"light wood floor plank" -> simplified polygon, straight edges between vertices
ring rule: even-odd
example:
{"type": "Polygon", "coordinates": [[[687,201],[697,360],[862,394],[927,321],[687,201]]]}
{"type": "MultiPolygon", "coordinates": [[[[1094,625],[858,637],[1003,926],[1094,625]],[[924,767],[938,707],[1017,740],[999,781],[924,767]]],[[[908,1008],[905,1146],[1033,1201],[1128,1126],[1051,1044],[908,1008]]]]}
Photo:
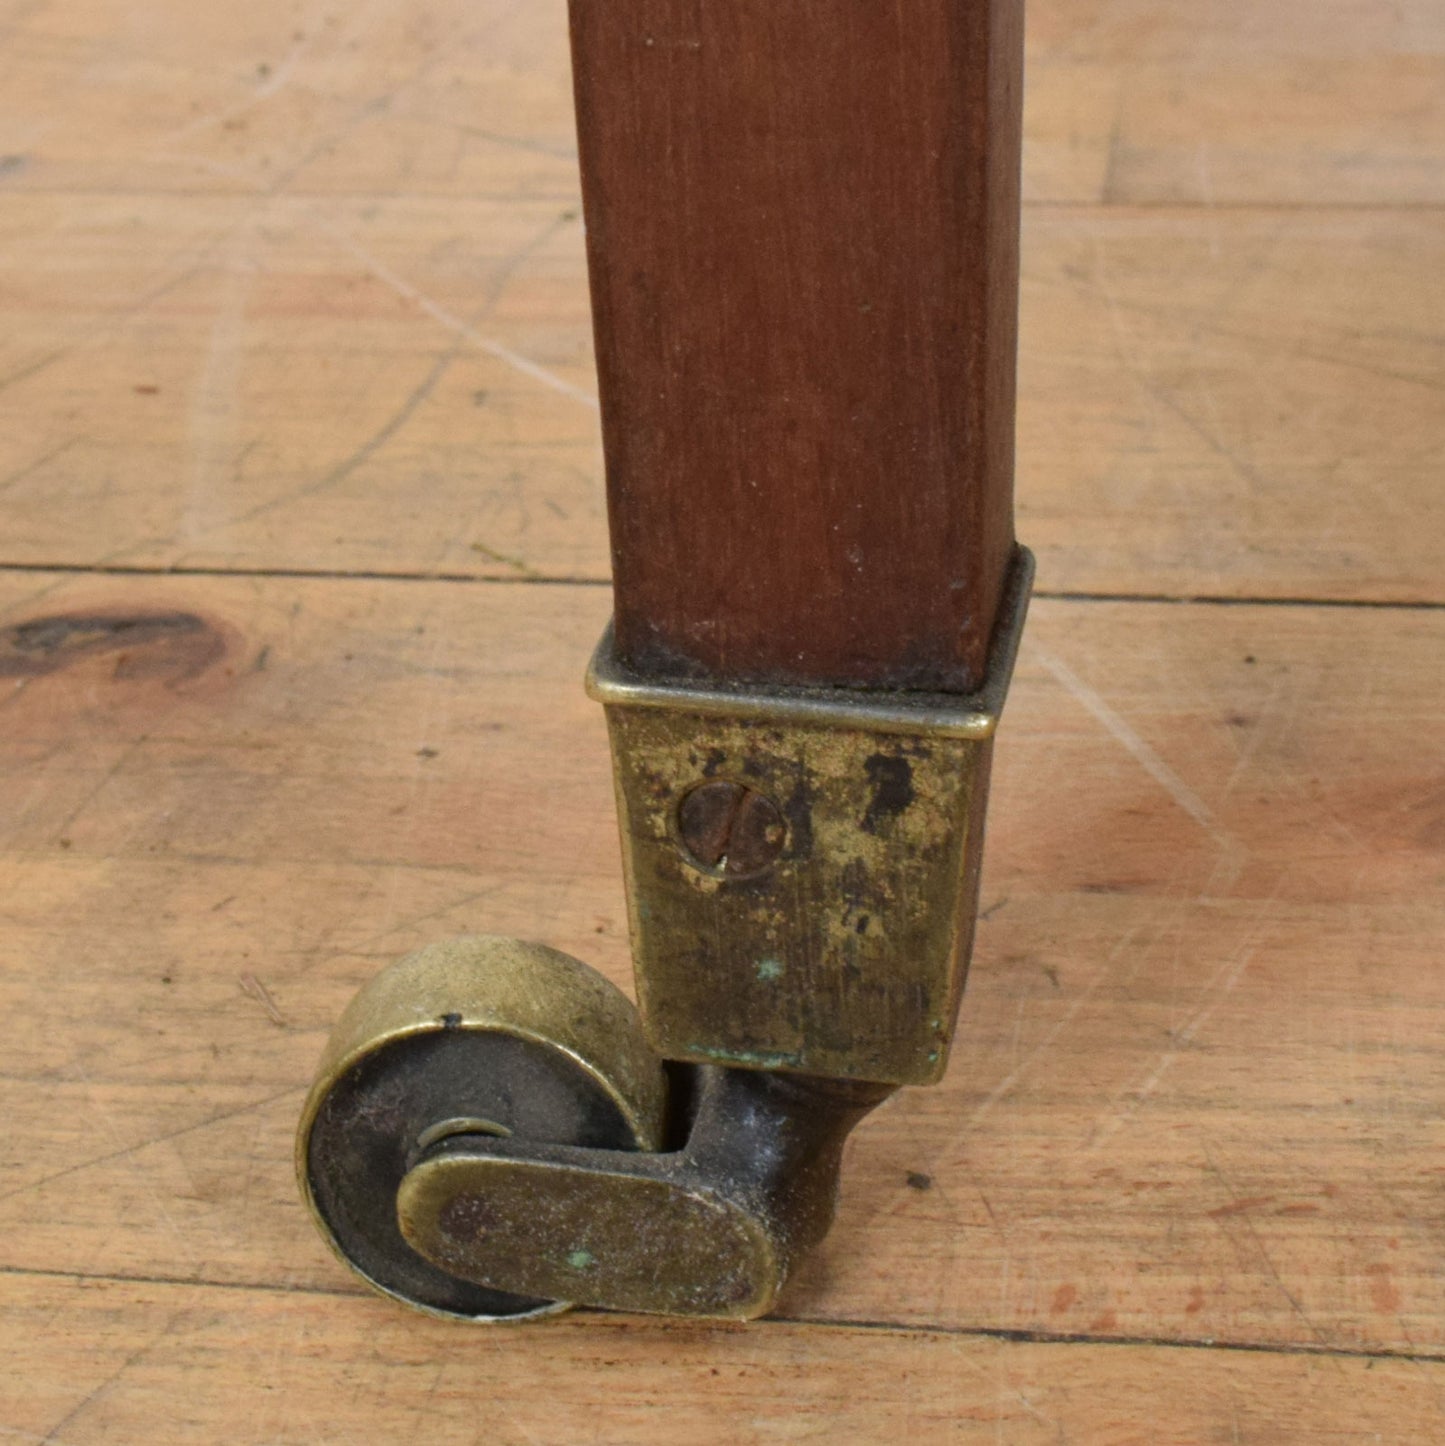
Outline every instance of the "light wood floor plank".
{"type": "MultiPolygon", "coordinates": [[[[2,560],[28,564],[365,572],[517,578],[606,578],[608,557],[580,219],[573,206],[533,203],[15,195],[0,215],[0,488],[8,509],[2,560]]],[[[1130,211],[1034,211],[1026,224],[1019,486],[1019,533],[1039,551],[1043,589],[1141,595],[1445,601],[1441,491],[1445,236],[1439,213],[1130,211]]]]}
{"type": "Polygon", "coordinates": [[[245,1443],[375,1442],[417,1435],[436,1443],[667,1442],[680,1446],[787,1441],[956,1441],[1169,1443],[1431,1440],[1437,1427],[1444,1367],[1439,1362],[1003,1340],[938,1333],[767,1324],[745,1329],[645,1322],[618,1317],[565,1318],[533,1328],[461,1330],[359,1299],[182,1285],[0,1276],[0,1342],[10,1368],[0,1386],[0,1407],[11,1439],[76,1446],[143,1440],[245,1443]]]}
{"type": "MultiPolygon", "coordinates": [[[[898,1096],[855,1137],[837,1232],[788,1296],[793,1317],[1445,1353],[1445,1286],[1436,1265],[1445,1219],[1438,1148],[1445,1091],[1445,994],[1434,962],[1445,919],[1439,889],[1445,832],[1438,684],[1445,616],[1435,611],[1050,603],[1037,606],[1001,745],[979,950],[949,1082],[898,1096]]],[[[4,574],[3,693],[0,1002],[14,1021],[0,1078],[8,1165],[0,1205],[0,1267],[336,1288],[345,1281],[304,1220],[290,1176],[289,1135],[322,1039],[352,991],[388,958],[450,933],[492,931],[546,939],[627,982],[627,953],[604,732],[578,676],[608,607],[605,588],[243,579],[104,579],[4,574]]]]}
{"type": "Polygon", "coordinates": [[[1442,1408],[1445,1059],[1442,667],[1445,270],[1445,10],[1434,0],[1030,0],[1018,523],[1049,593],[1431,605],[1338,607],[1048,601],[1037,604],[1001,743],[978,953],[949,1081],[893,1100],[854,1137],[837,1231],[787,1294],[783,1320],[738,1331],[580,1315],[537,1329],[475,1333],[419,1319],[359,1291],[314,1238],[290,1180],[290,1132],[321,1042],[352,990],[390,958],[448,933],[488,930],[541,938],[629,979],[604,730],[578,676],[607,611],[607,555],[563,0],[259,0],[229,8],[156,0],[0,0],[0,1008],[0,1442],[497,1441],[1434,1441],[1442,1408]]]}
{"type": "MultiPolygon", "coordinates": [[[[0,184],[9,189],[195,194],[425,195],[454,198],[573,199],[577,184],[564,0],[376,0],[338,11],[315,0],[259,0],[224,15],[166,0],[130,7],[93,0],[11,5],[0,63],[0,184]]],[[[1445,20],[1435,0],[1273,0],[1219,0],[1205,7],[1154,0],[1033,0],[1030,9],[1024,195],[1044,203],[1420,205],[1445,203],[1438,139],[1445,112],[1445,20]]]]}

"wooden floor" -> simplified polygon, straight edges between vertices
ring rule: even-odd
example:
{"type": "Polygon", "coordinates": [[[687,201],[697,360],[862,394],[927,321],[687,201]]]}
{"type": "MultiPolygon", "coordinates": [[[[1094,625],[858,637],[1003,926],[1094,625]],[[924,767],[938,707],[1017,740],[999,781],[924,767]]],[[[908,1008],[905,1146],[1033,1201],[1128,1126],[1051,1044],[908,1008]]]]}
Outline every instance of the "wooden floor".
{"type": "Polygon", "coordinates": [[[853,1140],[838,1228],[769,1323],[724,1329],[589,1315],[495,1332],[436,1324],[360,1293],[311,1232],[291,1180],[291,1130],[325,1034],[354,988],[393,955],[464,930],[537,936],[628,979],[605,734],[579,676],[608,610],[606,543],[562,0],[0,1],[0,1300],[0,1442],[1253,1442],[1445,1439],[1445,148],[1445,8],[1436,0],[1032,0],[1027,134],[1019,533],[1040,552],[1041,588],[1000,748],[980,943],[949,1081],[892,1101],[853,1140]]]}

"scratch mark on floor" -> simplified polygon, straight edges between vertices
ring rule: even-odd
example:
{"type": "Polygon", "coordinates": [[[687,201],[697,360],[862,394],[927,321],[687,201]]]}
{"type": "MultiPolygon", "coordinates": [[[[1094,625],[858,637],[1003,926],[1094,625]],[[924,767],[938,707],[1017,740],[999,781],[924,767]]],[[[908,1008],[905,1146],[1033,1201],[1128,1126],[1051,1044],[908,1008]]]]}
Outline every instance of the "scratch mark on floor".
{"type": "Polygon", "coordinates": [[[1180,1028],[1171,1031],[1169,1043],[1156,1064],[1139,1084],[1116,1095],[1105,1112],[1109,1117],[1104,1125],[1092,1133],[1085,1147],[1087,1151],[1095,1151],[1118,1132],[1157,1089],[1182,1052],[1190,1046],[1197,1035],[1236,988],[1256,953],[1254,948],[1245,948],[1233,959],[1227,961],[1206,983],[1203,990],[1207,1000],[1180,1028]]]}
{"type": "MultiPolygon", "coordinates": [[[[430,397],[463,348],[458,343],[439,355],[417,385],[385,423],[350,454],[321,477],[294,490],[262,502],[230,519],[228,525],[233,527],[253,520],[277,509],[318,494],[342,483],[383,449],[408,423],[430,397]]],[[[212,528],[194,535],[190,540],[195,541],[216,530],[212,528]]]]}
{"type": "Polygon", "coordinates": [[[0,1202],[40,1189],[58,1180],[82,1171],[119,1160],[156,1145],[169,1142],[262,1109],[283,1099],[295,1097],[306,1093],[306,1085],[294,1085],[281,1091],[232,1110],[225,1111],[179,1129],[148,1138],[57,1171],[0,1194],[0,1202]]]}
{"type": "Polygon", "coordinates": [[[95,322],[80,329],[75,336],[49,352],[12,373],[0,378],[0,392],[31,378],[90,343],[103,338],[125,323],[144,313],[154,304],[200,275],[207,269],[214,253],[230,236],[235,227],[230,227],[207,240],[198,253],[195,261],[143,293],[135,300],[114,311],[105,313],[95,322]]]}
{"type": "Polygon", "coordinates": [[[263,982],[252,973],[244,973],[238,978],[241,991],[260,1005],[272,1023],[284,1029],[287,1023],[274,998],[263,982]]]}
{"type": "Polygon", "coordinates": [[[212,315],[203,356],[191,387],[187,418],[189,483],[181,492],[184,505],[176,526],[179,540],[209,531],[228,502],[229,488],[216,485],[226,459],[235,457],[238,450],[237,431],[241,414],[240,397],[249,305],[259,266],[254,256],[258,235],[255,223],[240,225],[231,236],[229,254],[220,269],[220,293],[212,315]]]}
{"type": "MultiPolygon", "coordinates": [[[[1099,971],[1058,1020],[1029,1052],[994,1088],[970,1114],[964,1130],[970,1130],[989,1113],[998,1102],[1008,1094],[1036,1061],[1046,1055],[1055,1041],[1088,1004],[1094,994],[1108,981],[1116,982],[1108,967],[1133,944],[1137,936],[1154,921],[1142,920],[1126,932],[1110,950],[1099,971]]],[[[1174,913],[1182,912],[1182,905],[1174,913]]]]}
{"type": "Polygon", "coordinates": [[[195,118],[165,136],[164,143],[176,143],[204,130],[224,125],[238,119],[258,105],[277,94],[288,85],[301,59],[314,43],[314,39],[299,39],[274,67],[260,73],[261,80],[244,97],[231,106],[195,118]]]}
{"type": "Polygon", "coordinates": [[[338,235],[337,239],[378,279],[433,319],[480,350],[545,386],[592,409],[600,407],[596,395],[577,386],[493,338],[487,336],[422,292],[350,237],[338,235]]]}
{"type": "Polygon", "coordinates": [[[523,559],[512,555],[500,552],[480,542],[471,542],[470,549],[489,560],[513,569],[522,576],[536,578],[542,575],[523,559]]]}
{"type": "Polygon", "coordinates": [[[4,492],[26,480],[61,455],[85,439],[79,436],[72,436],[0,479],[0,492],[4,492]]]}
{"type": "Polygon", "coordinates": [[[158,1345],[172,1334],[182,1312],[176,1311],[170,1316],[159,1332],[123,1360],[112,1374],[100,1382],[75,1406],[42,1438],[35,1438],[45,1443],[58,1442],[62,1431],[81,1416],[89,1407],[109,1393],[127,1372],[158,1345]]]}
{"type": "Polygon", "coordinates": [[[1035,654],[1058,683],[1099,722],[1114,740],[1119,743],[1168,794],[1182,810],[1219,843],[1231,849],[1238,849],[1239,845],[1221,828],[1209,807],[1101,695],[1055,656],[1036,647],[1035,654]]]}
{"type": "Polygon", "coordinates": [[[53,830],[57,837],[68,836],[78,821],[106,788],[117,778],[143,748],[147,746],[148,740],[144,735],[131,741],[103,772],[96,783],[59,823],[53,830]]]}
{"type": "Polygon", "coordinates": [[[579,158],[575,147],[553,144],[531,137],[512,135],[472,126],[461,126],[456,128],[458,134],[477,139],[509,149],[556,159],[575,164],[579,158]]]}
{"type": "MultiPolygon", "coordinates": [[[[1328,1339],[1324,1331],[1312,1320],[1299,1299],[1286,1285],[1247,1211],[1228,1216],[1218,1215],[1214,1217],[1226,1234],[1233,1234],[1236,1225],[1249,1238],[1259,1262],[1295,1315],[1318,1341],[1326,1344],[1328,1339]]],[[[1242,1198],[1239,1191],[1217,1163],[1206,1145],[1202,1150],[1209,1170],[1224,1187],[1232,1201],[1242,1198]]]]}
{"type": "Polygon", "coordinates": [[[1267,494],[1270,489],[1270,481],[1251,463],[1183,406],[1171,390],[1158,387],[1141,376],[1140,383],[1154,400],[1178,419],[1241,479],[1257,492],[1267,494]]]}

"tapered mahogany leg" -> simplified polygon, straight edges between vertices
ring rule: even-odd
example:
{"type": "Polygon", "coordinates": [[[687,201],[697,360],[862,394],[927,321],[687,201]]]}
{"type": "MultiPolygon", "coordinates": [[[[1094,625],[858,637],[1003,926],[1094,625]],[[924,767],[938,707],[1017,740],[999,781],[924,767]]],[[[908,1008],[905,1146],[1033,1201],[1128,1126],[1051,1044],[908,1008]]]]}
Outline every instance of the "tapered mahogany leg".
{"type": "Polygon", "coordinates": [[[648,673],[741,681],[960,691],[979,685],[1013,546],[1012,517],[1023,0],[571,0],[574,65],[615,569],[617,647],[625,660],[648,673]]]}

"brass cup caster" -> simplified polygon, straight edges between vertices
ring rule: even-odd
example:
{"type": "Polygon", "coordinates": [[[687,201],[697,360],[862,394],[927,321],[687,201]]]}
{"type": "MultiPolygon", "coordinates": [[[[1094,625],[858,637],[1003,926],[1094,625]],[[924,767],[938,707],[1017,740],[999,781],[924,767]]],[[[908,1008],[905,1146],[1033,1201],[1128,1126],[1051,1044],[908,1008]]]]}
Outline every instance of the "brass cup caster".
{"type": "Polygon", "coordinates": [[[587,966],[544,947],[485,937],[426,948],[386,970],[360,993],[339,1024],[301,1122],[297,1162],[303,1191],[331,1247],[376,1288],[437,1314],[489,1321],[543,1315],[573,1303],[649,1312],[749,1319],[769,1311],[801,1255],[823,1238],[833,1215],[842,1147],[851,1128],[900,1085],[936,1083],[946,1070],[971,950],[992,746],[1026,610],[1032,560],[1017,551],[981,690],[969,696],[707,686],[639,676],[617,657],[609,631],[594,658],[588,687],[608,710],[640,1012],[587,966]]]}
{"type": "Polygon", "coordinates": [[[434,945],[391,966],[361,991],[337,1027],[300,1123],[297,1166],[303,1191],[331,1248],[373,1287],[433,1314],[487,1321],[534,1318],[580,1304],[635,1311],[747,1319],[768,1312],[797,1260],[824,1237],[833,1217],[843,1140],[892,1087],[708,1067],[674,1070],[669,1141],[665,1070],[647,1048],[633,1006],[600,975],[555,950],[493,937],[434,945]]]}

